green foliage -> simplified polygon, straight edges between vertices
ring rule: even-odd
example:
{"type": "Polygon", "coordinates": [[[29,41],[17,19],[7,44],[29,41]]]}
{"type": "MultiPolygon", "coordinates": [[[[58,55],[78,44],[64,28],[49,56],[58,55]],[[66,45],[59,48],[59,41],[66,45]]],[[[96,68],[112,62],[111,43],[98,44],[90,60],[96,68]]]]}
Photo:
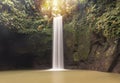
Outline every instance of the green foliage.
{"type": "Polygon", "coordinates": [[[87,3],[88,0],[78,0],[79,2],[83,4],[87,3]]]}
{"type": "Polygon", "coordinates": [[[42,57],[45,56],[43,57],[51,56],[52,52],[51,54],[52,50],[52,38],[51,33],[52,33],[51,29],[47,29],[47,30],[40,32],[34,33],[29,36],[28,41],[29,45],[33,48],[30,49],[32,49],[32,53],[36,56],[42,57]]]}
{"type": "Polygon", "coordinates": [[[34,32],[38,31],[42,29],[46,27],[45,25],[47,21],[43,18],[37,10],[35,6],[34,0],[21,0],[23,1],[19,0],[3,0],[1,1],[0,2],[0,9],[1,7],[0,14],[0,24],[5,26],[5,27],[17,32],[23,33],[27,33],[27,34],[31,32],[31,33],[34,32]],[[40,29],[39,25],[40,26],[42,25],[41,29],[40,29]]]}
{"type": "Polygon", "coordinates": [[[97,3],[91,4],[89,6],[87,10],[87,20],[89,23],[90,24],[94,26],[90,27],[93,29],[91,30],[95,30],[95,32],[99,34],[100,33],[104,34],[102,35],[104,36],[108,39],[115,39],[120,38],[120,5],[119,7],[120,3],[118,0],[118,2],[114,2],[113,0],[113,2],[109,2],[108,0],[104,1],[97,1],[97,3]]]}
{"type": "MultiPolygon", "coordinates": [[[[0,0],[0,25],[3,27],[0,27],[1,28],[5,28],[9,30],[16,36],[16,35],[20,35],[20,38],[16,38],[15,41],[16,43],[23,42],[29,46],[29,47],[25,49],[26,53],[28,52],[28,55],[30,52],[33,57],[33,55],[39,58],[36,59],[39,59],[44,56],[45,57],[50,57],[52,53],[51,54],[52,44],[52,28],[49,27],[51,26],[48,22],[49,18],[47,19],[44,18],[37,8],[35,3],[34,1],[36,0],[0,0]]],[[[18,54],[24,55],[24,51],[23,54],[21,51],[24,49],[20,49],[20,52],[18,54]]],[[[15,47],[16,51],[19,51],[15,47]]]]}
{"type": "Polygon", "coordinates": [[[73,51],[71,55],[69,53],[69,56],[72,56],[74,61],[79,61],[85,59],[87,59],[88,55],[89,54],[91,37],[90,37],[92,32],[94,31],[94,32],[103,36],[109,41],[109,39],[115,39],[120,38],[120,2],[109,0],[88,0],[88,3],[80,3],[79,0],[78,1],[78,3],[76,7],[74,8],[77,8],[72,10],[74,11],[70,13],[65,19],[65,21],[66,21],[64,26],[66,46],[68,50],[68,48],[73,51]]]}
{"type": "Polygon", "coordinates": [[[87,59],[89,50],[89,46],[90,42],[89,44],[90,38],[90,29],[88,23],[86,21],[86,15],[85,8],[85,4],[81,3],[79,5],[78,3],[77,9],[73,10],[75,11],[71,13],[66,19],[68,19],[70,20],[66,20],[65,24],[64,25],[64,31],[65,35],[64,33],[65,39],[66,49],[70,49],[68,50],[72,51],[71,55],[66,53],[68,57],[72,56],[73,60],[73,61],[78,62],[81,60],[83,60],[87,59]]]}
{"type": "Polygon", "coordinates": [[[117,7],[110,9],[111,8],[107,8],[107,12],[105,12],[102,16],[98,18],[98,20],[96,24],[97,28],[95,29],[99,31],[98,32],[102,31],[103,35],[108,38],[110,39],[113,38],[119,38],[120,36],[120,6],[117,6],[117,7]]]}
{"type": "Polygon", "coordinates": [[[73,59],[75,62],[79,62],[80,58],[80,57],[78,53],[79,52],[75,52],[73,55],[73,59]]]}

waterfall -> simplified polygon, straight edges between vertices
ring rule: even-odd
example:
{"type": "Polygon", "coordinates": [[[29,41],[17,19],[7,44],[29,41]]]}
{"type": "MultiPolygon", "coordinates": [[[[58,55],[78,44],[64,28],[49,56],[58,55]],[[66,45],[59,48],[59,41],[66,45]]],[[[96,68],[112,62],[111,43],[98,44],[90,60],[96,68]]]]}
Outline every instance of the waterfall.
{"type": "Polygon", "coordinates": [[[63,54],[63,29],[62,16],[56,16],[58,17],[54,17],[53,20],[53,58],[52,69],[57,70],[64,69],[64,62],[63,57],[64,59],[63,54]]]}

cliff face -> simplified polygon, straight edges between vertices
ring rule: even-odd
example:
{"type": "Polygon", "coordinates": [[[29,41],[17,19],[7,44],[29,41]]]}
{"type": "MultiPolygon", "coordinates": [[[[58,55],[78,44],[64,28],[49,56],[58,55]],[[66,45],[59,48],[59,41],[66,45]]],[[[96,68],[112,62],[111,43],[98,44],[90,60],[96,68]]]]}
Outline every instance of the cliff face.
{"type": "Polygon", "coordinates": [[[94,37],[96,38],[92,38],[93,40],[91,41],[90,52],[88,58],[88,69],[103,71],[116,72],[120,72],[119,57],[120,59],[119,55],[120,57],[120,39],[116,40],[106,41],[105,38],[103,38],[99,36],[99,37],[94,34],[95,35],[94,37]]]}
{"type": "MultiPolygon", "coordinates": [[[[102,5],[98,10],[100,14],[94,13],[95,20],[97,17],[96,23],[95,21],[95,26],[92,27],[95,27],[95,31],[94,29],[91,34],[92,36],[89,38],[91,39],[90,44],[90,50],[88,56],[88,69],[103,71],[114,72],[120,72],[120,64],[119,66],[120,62],[119,60],[120,58],[120,38],[119,40],[120,34],[120,24],[119,26],[120,22],[119,20],[120,16],[120,5],[119,7],[120,1],[114,0],[108,0],[107,2],[103,3],[103,2],[101,3],[102,5]],[[103,11],[99,11],[99,9],[101,10],[103,11]],[[107,4],[106,5],[106,6],[103,5],[107,4]],[[114,23],[115,22],[117,23],[114,23]]],[[[97,6],[97,3],[96,4],[97,6]]]]}
{"type": "MultiPolygon", "coordinates": [[[[84,43],[79,43],[81,44],[77,45],[77,52],[76,49],[75,43],[73,38],[71,41],[72,36],[65,39],[69,41],[69,45],[68,42],[65,42],[65,66],[66,64],[65,68],[76,69],[83,69],[94,70],[108,72],[115,72],[120,73],[120,39],[114,40],[106,40],[106,38],[102,36],[99,35],[101,34],[96,34],[92,33],[89,35],[93,35],[90,38],[89,43],[84,41],[84,43]],[[75,53],[79,54],[78,55],[77,54],[75,58],[75,53]],[[86,58],[82,58],[84,57],[86,56],[86,58]],[[83,48],[80,47],[83,46],[83,48]],[[85,48],[87,49],[82,49],[85,48]],[[76,58],[78,59],[75,59],[76,58]]],[[[87,39],[85,38],[86,39],[81,39],[80,41],[87,39]]]]}
{"type": "Polygon", "coordinates": [[[65,39],[65,60],[67,64],[66,63],[66,68],[70,68],[74,69],[74,68],[94,70],[109,72],[120,72],[120,30],[120,1],[116,0],[103,0],[105,1],[100,0],[96,1],[97,0],[91,0],[86,4],[78,4],[77,9],[74,14],[72,18],[72,22],[71,20],[69,24],[65,24],[65,30],[64,28],[65,34],[64,33],[65,39]]]}
{"type": "Polygon", "coordinates": [[[119,72],[120,74],[120,38],[117,43],[118,43],[117,46],[115,54],[116,54],[114,59],[109,69],[109,71],[114,72],[119,72]]]}

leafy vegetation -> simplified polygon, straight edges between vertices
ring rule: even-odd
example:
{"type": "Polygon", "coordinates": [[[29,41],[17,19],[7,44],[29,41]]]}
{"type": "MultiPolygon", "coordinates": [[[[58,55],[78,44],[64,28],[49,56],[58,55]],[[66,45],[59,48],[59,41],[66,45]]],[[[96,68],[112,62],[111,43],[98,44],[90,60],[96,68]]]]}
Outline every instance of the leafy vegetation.
{"type": "MultiPolygon", "coordinates": [[[[59,9],[62,10],[58,12],[63,15],[64,19],[64,33],[65,53],[65,59],[66,57],[74,62],[78,62],[83,61],[88,59],[90,50],[91,42],[91,36],[94,32],[96,34],[94,35],[99,35],[106,38],[109,43],[112,38],[112,40],[116,40],[120,38],[120,1],[116,0],[66,0],[69,2],[60,2],[59,9]]],[[[4,28],[11,32],[15,35],[23,35],[20,37],[22,37],[24,41],[23,42],[28,44],[30,49],[29,53],[27,48],[26,52],[21,52],[21,55],[24,55],[24,53],[29,54],[30,52],[33,56],[41,58],[40,59],[40,60],[44,58],[45,57],[50,58],[51,53],[52,49],[52,20],[53,16],[52,16],[54,12],[52,11],[53,7],[52,0],[5,0],[1,0],[0,3],[0,29],[4,28]]],[[[19,38],[15,38],[15,41],[21,41],[23,40],[19,38]]],[[[106,42],[102,45],[106,45],[105,50],[108,46],[108,43],[106,43],[106,42]]],[[[6,37],[9,39],[4,41],[7,41],[11,38],[6,37]]],[[[99,55],[99,52],[96,53],[99,55]]],[[[96,41],[100,41],[102,40],[98,40],[96,41]]]]}
{"type": "Polygon", "coordinates": [[[94,28],[95,32],[98,33],[102,33],[104,37],[106,37],[108,39],[118,39],[120,36],[120,20],[119,22],[120,18],[120,14],[119,16],[120,12],[120,5],[119,7],[120,2],[119,1],[117,2],[113,0],[114,1],[112,1],[109,3],[107,3],[107,1],[98,2],[92,5],[91,6],[88,10],[88,14],[87,18],[89,22],[91,21],[95,25],[94,28]]]}
{"type": "Polygon", "coordinates": [[[0,13],[1,11],[0,16],[0,24],[5,26],[5,27],[17,32],[22,33],[28,33],[33,32],[40,31],[47,26],[44,25],[46,25],[46,21],[47,22],[36,8],[35,3],[33,0],[21,0],[23,1],[19,0],[2,0],[0,3],[0,10],[1,8],[0,13]]]}
{"type": "Polygon", "coordinates": [[[102,31],[103,35],[108,38],[111,39],[112,38],[117,39],[115,38],[120,38],[120,6],[119,8],[120,3],[119,1],[116,5],[112,4],[110,4],[110,7],[105,10],[108,12],[106,12],[101,16],[98,18],[98,22],[96,23],[97,27],[96,30],[97,28],[98,32],[102,31]]]}
{"type": "MultiPolygon", "coordinates": [[[[41,5],[41,0],[39,1],[39,5],[35,0],[1,0],[0,3],[0,28],[1,32],[0,39],[0,49],[3,49],[1,53],[0,56],[5,62],[7,58],[2,57],[4,56],[8,56],[7,57],[11,56],[9,60],[10,62],[7,64],[16,64],[18,65],[14,65],[14,67],[22,65],[24,66],[25,65],[21,62],[25,63],[28,65],[27,63],[29,63],[34,66],[34,64],[40,66],[42,62],[46,65],[48,61],[50,65],[51,58],[50,60],[51,54],[52,44],[52,31],[51,24],[47,21],[50,19],[44,17],[41,12],[39,8],[40,3],[41,5]],[[26,56],[28,61],[28,62],[24,62],[24,60],[19,62],[17,62],[18,56],[20,59],[25,59],[26,56]],[[43,58],[49,58],[49,60],[45,61],[44,62],[43,58]],[[29,61],[29,58],[31,57],[33,58],[29,61]],[[7,50],[4,50],[4,49],[9,49],[7,53],[7,50]],[[3,47],[3,45],[5,46],[7,47],[3,47]],[[10,49],[11,47],[12,45],[12,49],[10,49]],[[15,63],[11,63],[15,61],[15,63]],[[21,58],[19,57],[23,57],[24,58],[21,58]],[[4,44],[2,43],[5,42],[4,44]],[[15,57],[17,58],[12,58],[15,57]],[[10,61],[11,60],[13,61],[10,61]]],[[[2,63],[1,61],[0,64],[2,63]]]]}
{"type": "Polygon", "coordinates": [[[88,23],[89,22],[86,22],[87,15],[86,14],[85,7],[86,9],[86,0],[84,0],[84,3],[83,3],[80,1],[79,0],[75,6],[75,9],[72,10],[71,14],[70,14],[64,18],[69,19],[64,21],[66,21],[64,25],[64,29],[65,33],[64,31],[65,35],[64,33],[66,39],[65,40],[66,45],[66,49],[69,49],[73,52],[70,54],[66,54],[66,56],[71,57],[74,59],[72,60],[79,63],[79,61],[84,60],[86,60],[88,56],[90,40],[90,29],[88,23]]]}
{"type": "MultiPolygon", "coordinates": [[[[71,13],[67,16],[65,17],[65,21],[66,21],[64,26],[65,34],[66,40],[65,38],[66,44],[66,49],[70,48],[68,49],[72,51],[72,53],[67,55],[69,56],[68,57],[72,56],[73,57],[73,61],[79,61],[88,59],[90,48],[91,50],[90,45],[96,41],[96,40],[92,41],[92,43],[90,38],[93,38],[90,36],[94,33],[97,35],[95,36],[99,35],[104,38],[105,37],[109,43],[111,39],[114,40],[120,38],[120,2],[115,0],[84,0],[84,3],[82,3],[78,0],[77,4],[75,5],[75,9],[73,9],[71,13]]],[[[97,40],[97,41],[101,42],[101,39],[97,40]]]]}

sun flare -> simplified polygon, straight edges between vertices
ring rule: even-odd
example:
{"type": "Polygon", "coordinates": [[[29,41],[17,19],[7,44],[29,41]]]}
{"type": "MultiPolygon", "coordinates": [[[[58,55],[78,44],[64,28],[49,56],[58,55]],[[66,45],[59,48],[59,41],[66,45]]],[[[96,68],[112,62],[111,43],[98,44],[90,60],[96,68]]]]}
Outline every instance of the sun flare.
{"type": "Polygon", "coordinates": [[[61,1],[55,0],[53,0],[52,5],[52,15],[55,16],[60,15],[62,10],[61,9],[61,4],[62,6],[61,1]]]}
{"type": "Polygon", "coordinates": [[[53,6],[57,6],[58,4],[58,0],[53,0],[53,6]]]}
{"type": "Polygon", "coordinates": [[[68,0],[45,0],[42,5],[41,11],[42,9],[43,14],[50,16],[56,16],[65,14],[65,13],[70,11],[72,6],[71,6],[68,4],[72,1],[68,0]]]}

